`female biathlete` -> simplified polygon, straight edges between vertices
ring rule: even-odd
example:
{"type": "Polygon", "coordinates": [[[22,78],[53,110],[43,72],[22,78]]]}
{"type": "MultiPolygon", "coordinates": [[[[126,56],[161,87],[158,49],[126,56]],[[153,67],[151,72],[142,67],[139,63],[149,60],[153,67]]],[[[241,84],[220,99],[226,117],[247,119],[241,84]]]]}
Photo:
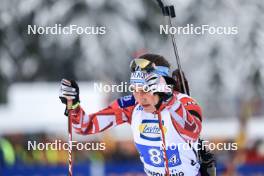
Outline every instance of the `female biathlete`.
{"type": "Polygon", "coordinates": [[[197,148],[199,135],[202,128],[202,115],[201,108],[194,99],[187,95],[179,92],[179,83],[169,76],[170,69],[170,65],[166,59],[162,56],[154,54],[145,54],[132,60],[130,66],[131,71],[130,84],[133,94],[126,96],[117,99],[107,107],[95,113],[90,114],[86,114],[80,104],[79,95],[79,87],[75,81],[63,79],[60,86],[60,98],[63,104],[67,104],[67,100],[72,100],[71,113],[72,122],[76,133],[83,135],[88,135],[98,133],[115,126],[125,123],[129,123],[131,127],[136,148],[140,154],[140,158],[144,166],[144,169],[147,175],[159,176],[163,175],[180,176],[194,176],[199,175],[200,163],[197,148]]]}

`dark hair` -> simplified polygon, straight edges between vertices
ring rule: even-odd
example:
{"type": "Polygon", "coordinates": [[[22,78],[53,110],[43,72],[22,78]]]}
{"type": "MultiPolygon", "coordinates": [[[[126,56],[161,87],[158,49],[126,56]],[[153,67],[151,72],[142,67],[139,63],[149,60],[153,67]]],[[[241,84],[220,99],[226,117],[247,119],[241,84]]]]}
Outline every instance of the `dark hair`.
{"type": "MultiPolygon", "coordinates": [[[[190,95],[189,87],[188,82],[183,72],[182,71],[183,75],[184,83],[186,87],[186,91],[188,92],[184,92],[183,84],[182,83],[179,70],[177,69],[175,70],[174,70],[172,74],[172,78],[170,77],[164,76],[165,80],[166,80],[167,84],[172,85],[174,90],[183,93],[187,93],[185,94],[190,95]]],[[[142,55],[138,58],[142,58],[150,61],[154,63],[155,63],[156,66],[164,66],[170,68],[171,66],[170,64],[163,56],[155,54],[151,54],[147,53],[147,54],[142,55]]]]}
{"type": "Polygon", "coordinates": [[[170,64],[169,63],[163,56],[155,54],[148,54],[150,53],[142,55],[138,58],[142,58],[150,61],[154,63],[155,63],[156,66],[164,66],[170,68],[170,64]]]}
{"type": "Polygon", "coordinates": [[[184,83],[186,90],[186,92],[184,92],[184,90],[183,83],[181,78],[180,71],[181,70],[177,69],[173,71],[172,76],[173,79],[176,80],[176,87],[175,85],[174,90],[178,91],[179,92],[184,93],[188,95],[190,95],[190,93],[188,81],[185,76],[184,72],[182,70],[182,74],[184,83]]]}

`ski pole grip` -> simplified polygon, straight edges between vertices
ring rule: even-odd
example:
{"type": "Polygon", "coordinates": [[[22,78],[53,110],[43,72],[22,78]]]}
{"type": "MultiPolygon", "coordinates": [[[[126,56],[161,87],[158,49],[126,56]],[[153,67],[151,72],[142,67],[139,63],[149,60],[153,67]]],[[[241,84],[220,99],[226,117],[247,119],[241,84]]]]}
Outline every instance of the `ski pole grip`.
{"type": "Polygon", "coordinates": [[[165,6],[163,2],[161,1],[163,0],[156,0],[158,4],[162,11],[162,14],[165,16],[169,16],[173,18],[177,16],[176,15],[175,10],[173,5],[167,5],[165,6]]]}
{"type": "Polygon", "coordinates": [[[173,5],[169,5],[171,6],[165,6],[165,16],[169,16],[173,18],[177,16],[176,15],[175,10],[173,5]]]}

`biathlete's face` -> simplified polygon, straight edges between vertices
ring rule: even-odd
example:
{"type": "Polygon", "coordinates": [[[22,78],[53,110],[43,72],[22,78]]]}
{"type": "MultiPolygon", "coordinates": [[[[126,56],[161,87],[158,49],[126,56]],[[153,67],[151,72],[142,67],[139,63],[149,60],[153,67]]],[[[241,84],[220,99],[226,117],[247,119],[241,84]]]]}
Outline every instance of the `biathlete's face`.
{"type": "Polygon", "coordinates": [[[158,103],[159,99],[158,95],[155,95],[151,93],[153,92],[143,90],[142,88],[134,88],[133,90],[133,94],[136,100],[143,108],[145,112],[153,113],[156,110],[155,105],[158,103]]]}

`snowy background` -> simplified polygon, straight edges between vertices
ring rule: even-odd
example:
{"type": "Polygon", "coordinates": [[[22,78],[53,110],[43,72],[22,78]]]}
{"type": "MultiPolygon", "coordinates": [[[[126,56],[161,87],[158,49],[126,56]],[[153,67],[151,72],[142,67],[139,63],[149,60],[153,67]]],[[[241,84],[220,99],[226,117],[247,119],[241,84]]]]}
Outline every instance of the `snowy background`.
{"type": "MultiPolygon", "coordinates": [[[[0,75],[1,83],[0,90],[1,94],[0,99],[2,103],[7,102],[8,87],[17,82],[59,81],[63,77],[70,77],[80,81],[108,81],[115,83],[128,80],[129,76],[128,64],[136,53],[143,50],[164,55],[176,69],[176,65],[172,45],[169,36],[159,34],[159,24],[167,24],[156,3],[149,0],[110,0],[62,1],[27,0],[23,1],[13,0],[1,0],[0,13],[0,75]],[[106,35],[27,35],[27,25],[35,25],[42,26],[53,26],[58,23],[64,26],[75,24],[82,26],[106,26],[106,35]]],[[[190,82],[192,95],[203,105],[206,117],[229,117],[239,115],[239,108],[242,101],[251,101],[255,96],[256,101],[263,101],[264,92],[263,83],[264,75],[263,71],[264,61],[263,57],[264,47],[264,26],[262,22],[264,18],[264,3],[258,0],[248,1],[239,1],[215,0],[211,1],[201,0],[196,1],[192,0],[185,1],[175,0],[177,19],[174,25],[183,26],[190,24],[197,26],[204,24],[215,26],[238,26],[238,35],[176,35],[178,48],[183,68],[190,82]]],[[[257,113],[264,114],[263,111],[257,113]]]]}
{"type": "MultiPolygon", "coordinates": [[[[92,92],[91,85],[95,82],[117,84],[129,80],[129,63],[133,57],[145,52],[156,53],[164,56],[170,61],[172,68],[176,68],[176,62],[170,37],[166,35],[160,35],[159,27],[167,22],[162,15],[158,6],[154,0],[22,0],[0,0],[0,143],[2,139],[6,139],[15,146],[16,153],[22,153],[17,146],[23,146],[25,141],[34,137],[40,140],[59,136],[63,139],[67,135],[66,128],[66,120],[63,115],[64,107],[58,99],[59,83],[62,78],[72,78],[80,82],[81,100],[87,112],[93,112],[104,106],[122,94],[117,94],[92,92]],[[28,25],[51,26],[56,24],[67,26],[74,24],[81,26],[106,26],[106,35],[27,35],[28,25]]],[[[218,169],[229,173],[230,166],[222,163],[229,163],[233,166],[250,162],[264,164],[264,144],[263,139],[264,101],[264,2],[260,0],[209,0],[171,0],[166,2],[175,4],[177,18],[172,21],[174,26],[184,26],[191,24],[198,26],[206,24],[211,26],[238,27],[238,35],[176,35],[178,49],[183,69],[189,81],[192,96],[197,99],[203,108],[204,118],[202,135],[214,142],[225,140],[237,141],[241,146],[241,151],[233,153],[218,154],[218,160],[221,165],[218,169]]],[[[119,140],[123,140],[130,134],[125,126],[121,131],[116,130],[94,137],[110,142],[107,152],[103,154],[105,160],[113,158],[126,159],[137,158],[131,139],[119,145],[119,140]]],[[[45,159],[36,161],[29,156],[17,156],[16,164],[22,161],[34,163],[50,163],[45,159]]],[[[79,153],[80,160],[99,160],[102,154],[90,155],[87,159],[83,153],[79,153]]],[[[0,171],[2,166],[0,145],[0,171]]],[[[67,164],[67,159],[61,163],[67,164]]]]}

